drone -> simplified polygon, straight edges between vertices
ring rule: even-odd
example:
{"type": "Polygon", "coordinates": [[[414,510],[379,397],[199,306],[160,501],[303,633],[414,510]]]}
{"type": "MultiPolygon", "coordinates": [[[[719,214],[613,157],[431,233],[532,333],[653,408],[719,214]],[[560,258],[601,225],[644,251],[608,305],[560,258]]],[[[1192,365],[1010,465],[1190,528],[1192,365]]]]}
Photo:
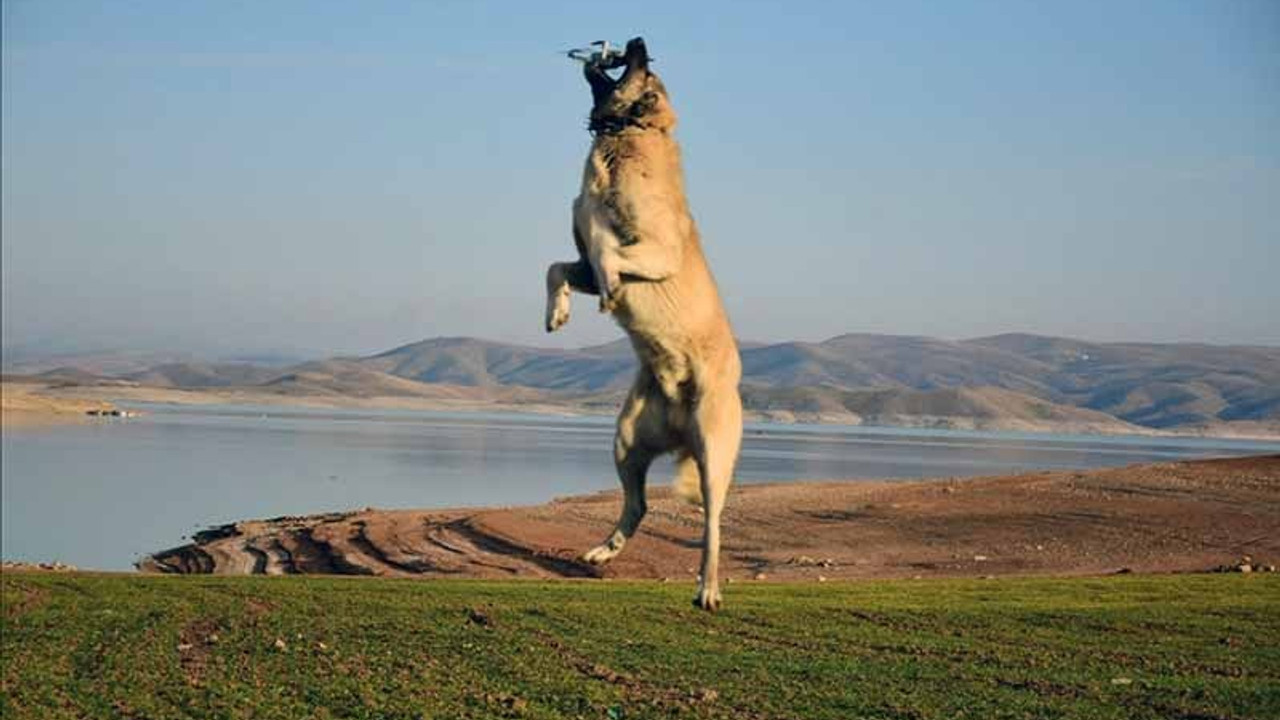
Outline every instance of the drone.
{"type": "Polygon", "coordinates": [[[594,65],[608,69],[622,66],[625,62],[624,58],[625,54],[624,50],[612,45],[606,40],[599,40],[591,43],[588,47],[570,49],[564,53],[570,59],[590,65],[594,65]]]}

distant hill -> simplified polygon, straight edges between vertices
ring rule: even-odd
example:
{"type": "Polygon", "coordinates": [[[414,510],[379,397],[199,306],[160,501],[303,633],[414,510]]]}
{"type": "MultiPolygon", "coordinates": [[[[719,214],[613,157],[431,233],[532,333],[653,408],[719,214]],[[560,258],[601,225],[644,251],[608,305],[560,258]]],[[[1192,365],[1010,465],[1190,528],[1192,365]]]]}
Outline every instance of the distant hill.
{"type": "Polygon", "coordinates": [[[468,338],[435,338],[396,348],[358,361],[363,366],[393,375],[422,382],[482,386],[512,385],[552,390],[597,391],[626,386],[635,371],[635,362],[626,341],[577,350],[560,350],[519,346],[468,338]]]}
{"type": "Polygon", "coordinates": [[[370,369],[355,361],[336,359],[301,364],[287,369],[259,387],[272,393],[295,396],[333,396],[357,398],[386,398],[403,397],[447,400],[466,399],[488,399],[517,402],[537,400],[541,395],[521,388],[480,387],[475,385],[419,382],[370,369]]]}
{"type": "MultiPolygon", "coordinates": [[[[756,389],[806,389],[805,394],[772,393],[770,403],[785,403],[787,398],[826,398],[825,403],[845,405],[850,391],[998,388],[1063,406],[1106,413],[1127,423],[1153,428],[1174,428],[1237,421],[1280,421],[1280,348],[1186,344],[1090,343],[1062,338],[1013,334],[959,341],[909,336],[848,334],[819,343],[743,344],[744,384],[756,389]]],[[[441,338],[404,346],[358,362],[390,374],[420,381],[482,386],[509,385],[560,391],[595,392],[626,389],[636,368],[627,342],[570,351],[523,347],[466,338],[441,338]]],[[[952,398],[957,414],[974,409],[957,396],[936,395],[952,398]]],[[[919,396],[902,394],[903,403],[919,396]]],[[[761,402],[765,395],[756,392],[751,397],[761,402]]]]}
{"type": "Polygon", "coordinates": [[[146,385],[160,387],[206,388],[256,385],[270,381],[282,373],[278,368],[246,363],[175,362],[156,365],[141,371],[125,374],[122,378],[146,385]]]}
{"type": "Polygon", "coordinates": [[[1280,348],[1251,346],[1223,346],[1192,344],[1091,343],[1033,335],[1011,334],[968,341],[972,345],[997,349],[1042,363],[1050,369],[1043,377],[1051,392],[1043,396],[1057,401],[1105,412],[1132,423],[1158,428],[1169,428],[1235,421],[1280,421],[1280,348]]]}
{"type": "Polygon", "coordinates": [[[1026,394],[994,387],[976,388],[849,390],[809,386],[792,388],[743,385],[744,405],[768,417],[809,419],[879,426],[938,427],[958,429],[1017,430],[1037,431],[1052,428],[1060,432],[1099,434],[1136,434],[1149,429],[1122,421],[1103,412],[1062,405],[1026,394]]]}
{"type": "Polygon", "coordinates": [[[827,386],[844,389],[905,388],[924,390],[953,387],[999,387],[1035,394],[1049,392],[1043,379],[1048,369],[1043,363],[995,348],[923,337],[858,334],[837,336],[820,343],[786,343],[743,350],[744,378],[747,382],[784,387],[827,386]]]}
{"type": "MultiPolygon", "coordinates": [[[[744,401],[750,411],[778,418],[795,417],[875,424],[1045,428],[1072,427],[1091,432],[1122,432],[1143,429],[1220,431],[1235,426],[1280,429],[1280,348],[1193,344],[1099,343],[1025,334],[1010,334],[958,341],[912,336],[847,334],[816,343],[742,343],[744,401]]],[[[77,371],[139,383],[170,388],[255,388],[277,394],[363,397],[485,397],[602,409],[618,402],[635,373],[635,361],[628,341],[571,350],[530,347],[470,338],[433,338],[365,357],[340,358],[281,367],[249,363],[209,363],[170,359],[139,369],[134,355],[125,362],[92,358],[82,366],[60,356],[59,376],[71,381],[77,371]]]]}
{"type": "Polygon", "coordinates": [[[132,352],[128,351],[112,352],[39,354],[30,351],[13,353],[6,350],[3,359],[3,371],[10,374],[33,375],[55,371],[77,371],[94,375],[117,377],[142,372],[157,365],[193,361],[193,356],[186,354],[151,352],[132,352]]]}

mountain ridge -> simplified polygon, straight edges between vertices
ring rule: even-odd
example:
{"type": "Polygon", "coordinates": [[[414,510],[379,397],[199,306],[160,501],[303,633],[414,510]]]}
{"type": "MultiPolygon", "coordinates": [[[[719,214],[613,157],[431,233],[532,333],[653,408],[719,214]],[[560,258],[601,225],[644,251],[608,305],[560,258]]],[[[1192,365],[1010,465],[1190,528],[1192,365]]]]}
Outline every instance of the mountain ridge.
{"type": "MultiPolygon", "coordinates": [[[[848,332],[817,342],[742,343],[744,401],[758,416],[875,424],[1010,425],[1044,423],[1096,428],[1103,432],[1208,428],[1246,423],[1280,426],[1280,347],[1183,343],[1096,342],[1027,333],[1008,333],[961,340],[848,332]]],[[[140,369],[136,352],[125,362],[95,354],[83,367],[64,355],[56,357],[60,382],[92,382],[84,374],[155,387],[257,389],[283,394],[371,397],[435,397],[443,387],[477,389],[476,397],[510,397],[598,409],[617,403],[630,385],[636,365],[627,339],[580,348],[544,348],[470,337],[432,337],[367,355],[316,360],[283,367],[246,363],[206,362],[156,354],[157,364],[140,369]]]]}

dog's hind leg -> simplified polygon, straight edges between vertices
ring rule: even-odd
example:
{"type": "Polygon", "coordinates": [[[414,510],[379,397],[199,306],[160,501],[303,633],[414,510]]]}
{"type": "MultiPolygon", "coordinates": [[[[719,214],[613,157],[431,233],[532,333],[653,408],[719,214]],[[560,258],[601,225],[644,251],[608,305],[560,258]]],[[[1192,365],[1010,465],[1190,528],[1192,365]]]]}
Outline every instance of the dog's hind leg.
{"type": "Polygon", "coordinates": [[[685,449],[680,451],[675,461],[673,483],[673,491],[676,497],[680,498],[693,505],[701,506],[703,502],[700,471],[697,460],[685,449]]]}
{"type": "Polygon", "coordinates": [[[615,464],[624,492],[624,502],[621,515],[614,530],[604,542],[584,554],[581,559],[593,564],[604,564],[618,554],[638,528],[647,510],[645,490],[647,472],[654,458],[667,449],[669,435],[666,430],[665,401],[651,377],[642,370],[626,401],[619,417],[614,447],[615,464]]]}
{"type": "Polygon", "coordinates": [[[721,518],[740,446],[742,431],[742,416],[741,403],[735,387],[723,387],[700,397],[694,411],[694,421],[690,434],[690,446],[699,469],[704,512],[704,528],[703,549],[699,590],[694,600],[694,605],[707,610],[717,610],[721,603],[718,575],[718,562],[721,518]]]}
{"type": "Polygon", "coordinates": [[[547,298],[545,324],[547,332],[553,332],[565,324],[569,320],[571,290],[586,294],[599,295],[599,290],[591,265],[585,260],[579,259],[578,261],[553,263],[548,269],[546,279],[547,298]]]}

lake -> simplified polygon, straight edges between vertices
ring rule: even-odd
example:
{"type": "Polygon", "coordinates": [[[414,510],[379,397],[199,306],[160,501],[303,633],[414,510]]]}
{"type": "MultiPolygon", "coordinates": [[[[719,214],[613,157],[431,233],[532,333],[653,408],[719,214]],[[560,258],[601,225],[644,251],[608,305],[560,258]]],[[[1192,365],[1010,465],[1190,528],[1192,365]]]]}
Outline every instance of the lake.
{"type": "MultiPolygon", "coordinates": [[[[612,418],[440,412],[132,404],[143,416],[67,427],[14,429],[3,432],[0,545],[5,560],[66,562],[84,568],[123,570],[144,554],[182,543],[187,535],[209,525],[244,519],[373,507],[441,507],[536,504],[556,497],[617,488],[611,457],[612,418]]],[[[1204,457],[1280,452],[1280,443],[1212,439],[1073,436],[804,425],[748,424],[736,479],[740,483],[818,479],[886,479],[1003,474],[1032,470],[1100,467],[1204,457]]],[[[666,484],[672,471],[668,460],[651,470],[651,483],[666,484]]]]}

